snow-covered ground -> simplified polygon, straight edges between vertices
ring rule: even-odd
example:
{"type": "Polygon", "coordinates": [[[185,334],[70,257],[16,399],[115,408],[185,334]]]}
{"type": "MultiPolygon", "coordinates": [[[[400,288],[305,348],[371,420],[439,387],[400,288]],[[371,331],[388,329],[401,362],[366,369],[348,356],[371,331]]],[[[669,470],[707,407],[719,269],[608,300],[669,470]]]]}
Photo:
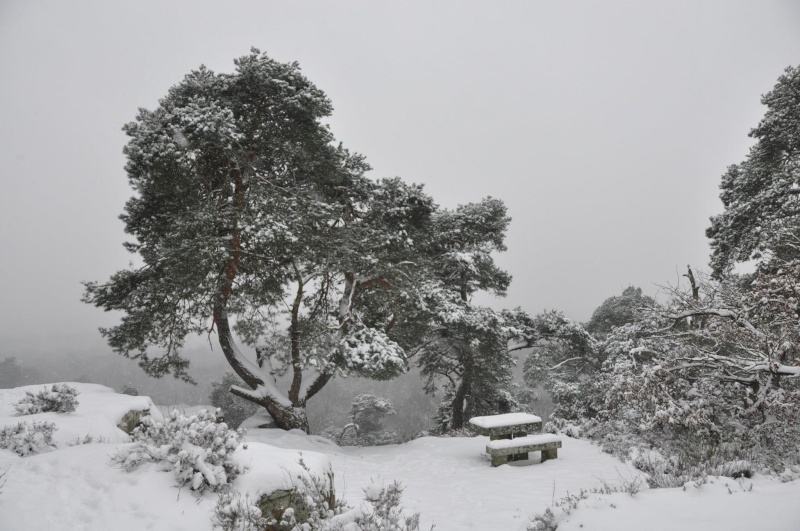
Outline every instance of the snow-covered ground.
{"type": "MultiPolygon", "coordinates": [[[[563,437],[558,459],[539,464],[537,453],[532,463],[514,463],[492,469],[484,452],[487,438],[421,438],[406,444],[366,448],[340,447],[320,437],[268,429],[251,429],[245,437],[248,448],[239,451],[236,458],[251,469],[233,482],[236,489],[254,494],[288,486],[296,473],[299,451],[312,470],[323,471],[330,463],[335,473],[337,494],[352,504],[361,503],[362,489],[374,483],[401,481],[405,486],[403,502],[407,510],[421,513],[424,530],[435,522],[437,531],[473,529],[514,531],[525,528],[531,514],[542,511],[564,495],[607,483],[634,479],[638,473],[586,441],[563,437]]],[[[211,517],[217,496],[210,492],[198,500],[187,488],[176,489],[173,475],[149,463],[129,473],[110,465],[110,457],[128,437],[114,426],[128,409],[151,409],[149,398],[118,395],[105,387],[73,384],[80,392],[77,411],[66,414],[44,413],[35,416],[58,424],[57,451],[21,458],[7,450],[0,450],[0,471],[7,470],[6,482],[0,495],[0,529],[12,531],[64,530],[212,530],[211,517]],[[110,442],[69,447],[65,442],[89,434],[103,437],[110,442]]],[[[560,530],[648,530],[721,531],[763,529],[774,531],[796,531],[800,529],[800,481],[784,483],[759,476],[751,480],[714,479],[696,488],[647,490],[635,494],[591,495],[568,514],[556,508],[560,530]]],[[[11,404],[23,396],[25,389],[0,390],[0,427],[32,417],[13,417],[11,404]]]]}

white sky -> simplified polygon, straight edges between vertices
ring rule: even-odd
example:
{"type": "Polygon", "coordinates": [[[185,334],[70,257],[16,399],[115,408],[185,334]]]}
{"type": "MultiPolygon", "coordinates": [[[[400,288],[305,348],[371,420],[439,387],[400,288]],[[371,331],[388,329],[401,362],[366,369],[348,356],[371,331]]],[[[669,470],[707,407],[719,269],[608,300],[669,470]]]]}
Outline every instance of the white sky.
{"type": "Polygon", "coordinates": [[[96,327],[114,322],[109,315],[79,302],[82,280],[103,280],[129,262],[119,215],[130,192],[123,169],[121,125],[134,118],[137,107],[154,107],[170,86],[202,63],[217,71],[232,71],[232,60],[256,46],[281,61],[298,60],[307,76],[329,95],[336,109],[331,124],[338,139],[370,160],[373,177],[396,176],[423,184],[440,204],[450,207],[490,195],[504,200],[513,218],[506,253],[498,259],[515,277],[508,297],[497,306],[521,306],[531,312],[557,307],[576,320],[586,320],[598,304],[632,283],[654,294],[657,284],[675,283],[687,263],[704,268],[709,255],[704,233],[710,215],[719,212],[718,183],[727,165],[741,161],[751,141],[746,135],[764,113],[759,101],[786,66],[800,64],[800,3],[791,1],[537,2],[369,2],[210,2],[0,1],[0,247],[3,259],[0,280],[0,358],[32,351],[71,351],[102,346],[96,327]]]}

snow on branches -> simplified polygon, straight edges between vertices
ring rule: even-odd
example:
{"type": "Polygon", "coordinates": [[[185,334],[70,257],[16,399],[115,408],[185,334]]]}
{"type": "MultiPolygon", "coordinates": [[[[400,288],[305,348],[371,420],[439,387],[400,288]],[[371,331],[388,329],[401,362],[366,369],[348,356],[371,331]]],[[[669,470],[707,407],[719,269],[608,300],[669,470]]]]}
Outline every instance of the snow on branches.
{"type": "Polygon", "coordinates": [[[342,356],[344,357],[346,368],[370,378],[381,380],[391,379],[406,370],[406,363],[405,352],[397,343],[389,339],[386,334],[379,330],[361,325],[352,326],[340,343],[342,356]]]}

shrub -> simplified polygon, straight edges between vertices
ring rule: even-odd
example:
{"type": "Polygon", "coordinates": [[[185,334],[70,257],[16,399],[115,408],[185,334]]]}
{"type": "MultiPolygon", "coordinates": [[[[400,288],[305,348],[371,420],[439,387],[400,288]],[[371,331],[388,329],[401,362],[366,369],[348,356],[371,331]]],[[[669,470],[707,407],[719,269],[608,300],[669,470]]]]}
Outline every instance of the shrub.
{"type": "Polygon", "coordinates": [[[39,413],[46,412],[67,413],[75,411],[78,404],[76,397],[79,392],[74,388],[65,384],[53,384],[49,390],[46,386],[36,394],[26,390],[26,396],[21,399],[18,403],[14,404],[17,416],[29,415],[39,413]]]}
{"type": "Polygon", "coordinates": [[[262,514],[262,512],[256,504],[252,501],[248,495],[243,495],[238,492],[228,492],[220,495],[213,512],[212,521],[215,527],[219,527],[224,531],[262,531],[267,527],[268,521],[262,514]]]}
{"type": "Polygon", "coordinates": [[[141,425],[134,429],[132,436],[135,444],[119,451],[112,457],[112,461],[120,465],[128,472],[147,462],[166,463],[168,469],[172,469],[179,485],[190,485],[191,490],[201,493],[207,489],[218,491],[231,482],[242,470],[232,461],[232,455],[239,445],[243,432],[229,429],[225,423],[216,423],[216,415],[202,409],[195,415],[187,417],[174,410],[162,421],[156,421],[150,416],[146,416],[141,419],[141,425]]]}
{"type": "Polygon", "coordinates": [[[631,453],[631,460],[634,467],[646,473],[648,484],[654,488],[669,488],[680,487],[690,481],[701,484],[705,482],[707,476],[723,476],[735,478],[752,476],[754,467],[752,463],[751,454],[741,446],[730,444],[713,445],[703,444],[689,449],[673,449],[667,458],[657,451],[641,451],[634,449],[631,453]]]}
{"type": "Polygon", "coordinates": [[[356,520],[362,531],[414,531],[419,529],[419,512],[409,516],[405,516],[403,508],[400,504],[403,488],[399,482],[395,481],[390,486],[379,488],[373,487],[365,490],[365,499],[370,505],[369,510],[356,520]]]}
{"type": "Polygon", "coordinates": [[[71,447],[80,445],[93,444],[105,443],[110,442],[106,438],[99,436],[93,436],[88,434],[83,437],[77,437],[66,444],[71,447]]]}
{"type": "Polygon", "coordinates": [[[580,502],[589,498],[591,494],[600,494],[604,495],[623,492],[633,496],[642,490],[643,484],[638,478],[626,479],[622,478],[618,484],[612,484],[602,481],[599,487],[588,489],[581,489],[578,494],[572,494],[568,492],[565,496],[556,501],[543,512],[532,515],[525,531],[557,531],[559,518],[553,509],[560,509],[564,514],[568,515],[579,506],[580,502]]]}
{"type": "Polygon", "coordinates": [[[52,439],[52,435],[57,428],[55,424],[50,422],[21,422],[13,426],[7,426],[0,430],[0,447],[12,451],[21,457],[25,457],[30,455],[48,452],[56,449],[52,439]]]}
{"type": "Polygon", "coordinates": [[[339,531],[346,529],[356,531],[417,531],[419,527],[419,513],[406,517],[400,504],[403,490],[399,482],[395,482],[387,487],[373,486],[365,490],[365,502],[362,507],[352,508],[335,499],[333,491],[333,476],[331,472],[325,479],[311,473],[301,456],[298,462],[303,470],[296,478],[299,482],[292,490],[280,491],[280,499],[287,501],[286,506],[278,506],[269,502],[271,495],[262,495],[254,502],[246,495],[236,492],[229,492],[221,495],[214,510],[212,521],[215,527],[221,527],[225,531],[339,531]]]}

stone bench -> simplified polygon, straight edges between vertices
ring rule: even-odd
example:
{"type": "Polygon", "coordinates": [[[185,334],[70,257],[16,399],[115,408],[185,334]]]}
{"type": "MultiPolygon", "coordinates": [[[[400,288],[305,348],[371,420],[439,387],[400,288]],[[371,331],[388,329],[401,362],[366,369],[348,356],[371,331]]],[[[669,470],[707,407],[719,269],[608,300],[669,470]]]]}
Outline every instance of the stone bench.
{"type": "Polygon", "coordinates": [[[544,462],[548,460],[557,458],[557,449],[562,446],[561,441],[557,435],[551,434],[543,434],[539,435],[532,435],[510,439],[491,440],[486,447],[486,452],[491,456],[492,466],[495,467],[507,463],[509,455],[527,454],[528,452],[537,451],[541,451],[541,461],[544,462]]]}

